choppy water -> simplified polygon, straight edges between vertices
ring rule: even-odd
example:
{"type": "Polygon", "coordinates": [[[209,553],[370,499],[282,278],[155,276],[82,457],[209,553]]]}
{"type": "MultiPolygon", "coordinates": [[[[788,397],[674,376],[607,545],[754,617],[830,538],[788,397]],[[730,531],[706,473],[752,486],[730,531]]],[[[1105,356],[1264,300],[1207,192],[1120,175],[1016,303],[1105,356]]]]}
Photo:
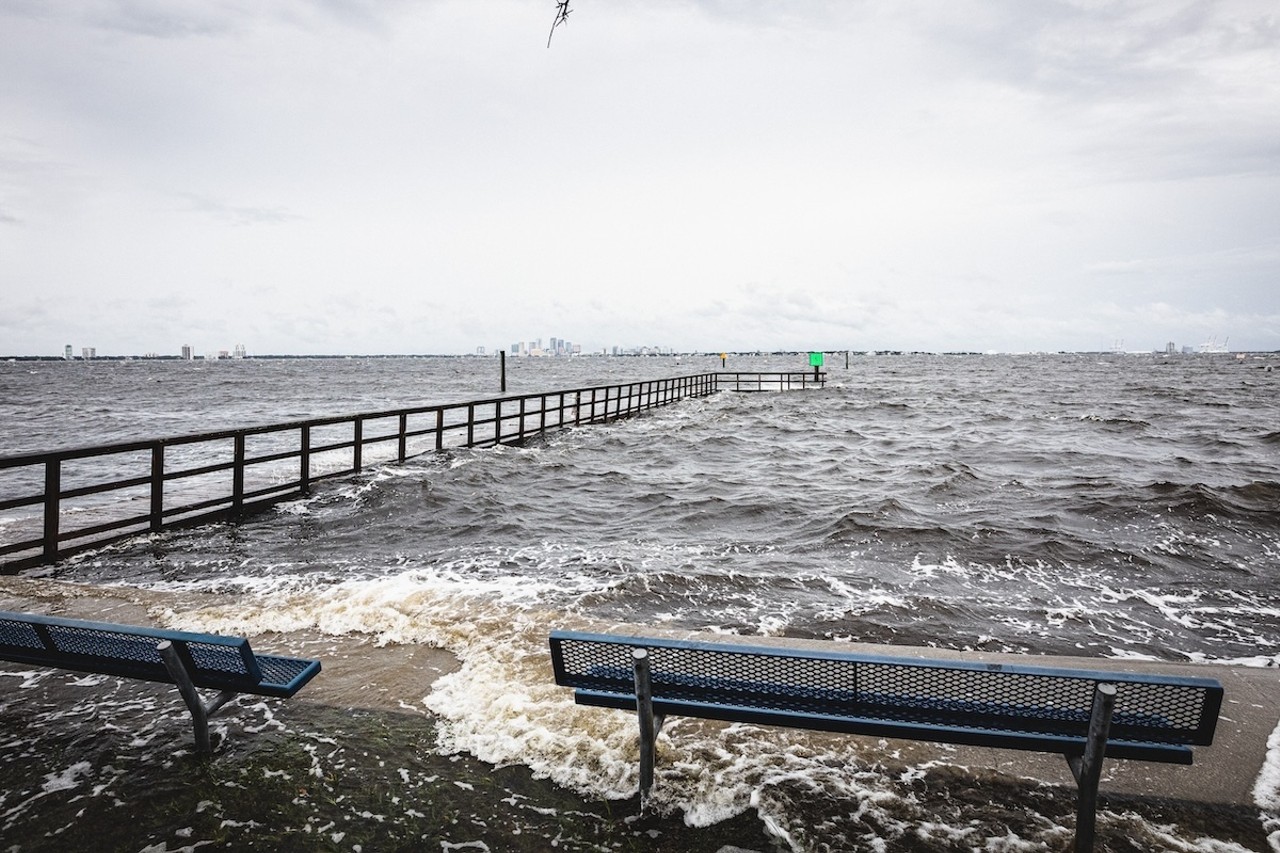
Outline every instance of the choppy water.
{"type": "MultiPolygon", "coordinates": [[[[520,764],[584,792],[623,797],[635,788],[625,715],[575,708],[566,692],[545,684],[545,635],[553,627],[605,628],[616,623],[1000,651],[1280,665],[1280,370],[1278,357],[1052,356],[879,356],[830,359],[827,389],[781,394],[716,394],[613,424],[560,431],[519,447],[446,451],[335,482],[248,523],[168,533],[72,560],[34,576],[221,596],[219,605],[173,614],[174,627],[238,631],[305,630],[443,647],[458,655],[464,666],[420,700],[443,717],[443,744],[497,764],[520,764]]],[[[476,358],[382,360],[0,364],[1,454],[497,395],[497,364],[476,358]]],[[[832,755],[797,756],[786,734],[769,734],[727,762],[714,789],[669,769],[663,798],[706,823],[755,805],[788,827],[797,791],[761,797],[763,779],[794,778],[834,799],[863,797],[851,778],[831,778],[832,755]]],[[[509,392],[539,391],[718,370],[719,358],[509,361],[509,392]]],[[[805,369],[799,358],[735,358],[730,369],[805,369]]],[[[684,734],[693,755],[718,749],[684,734]]]]}

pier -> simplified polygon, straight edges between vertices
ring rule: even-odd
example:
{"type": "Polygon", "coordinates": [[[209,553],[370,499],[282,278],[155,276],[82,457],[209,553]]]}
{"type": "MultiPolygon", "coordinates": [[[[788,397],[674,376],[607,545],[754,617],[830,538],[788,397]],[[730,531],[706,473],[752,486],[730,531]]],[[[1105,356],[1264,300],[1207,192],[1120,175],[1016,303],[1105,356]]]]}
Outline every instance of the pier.
{"type": "Polygon", "coordinates": [[[17,514],[19,520],[0,532],[0,574],[9,574],[138,535],[173,528],[242,518],[278,502],[307,495],[317,481],[355,474],[372,465],[403,462],[412,457],[442,450],[520,444],[537,435],[562,428],[612,422],[685,400],[724,391],[761,392],[824,387],[826,376],[817,372],[719,372],[329,417],[0,458],[0,512],[17,514]]]}

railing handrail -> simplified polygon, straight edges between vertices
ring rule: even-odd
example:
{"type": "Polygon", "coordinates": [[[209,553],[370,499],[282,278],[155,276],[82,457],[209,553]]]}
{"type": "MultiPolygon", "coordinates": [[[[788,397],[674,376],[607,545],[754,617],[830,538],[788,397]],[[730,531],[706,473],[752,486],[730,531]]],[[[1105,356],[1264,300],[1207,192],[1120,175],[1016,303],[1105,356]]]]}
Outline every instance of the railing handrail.
{"type": "Polygon", "coordinates": [[[649,382],[669,382],[678,380],[718,376],[713,372],[663,379],[630,381],[605,385],[589,386],[435,404],[326,416],[171,436],[129,440],[98,445],[87,445],[51,451],[0,456],[0,469],[42,462],[52,457],[63,459],[90,458],[97,456],[148,450],[157,445],[173,446],[234,438],[239,435],[257,435],[303,428],[347,423],[357,420],[377,420],[402,415],[425,414],[441,410],[464,409],[471,405],[479,407],[514,401],[544,398],[559,395],[628,387],[649,382]]]}
{"type": "Polygon", "coordinates": [[[481,447],[520,442],[551,429],[617,420],[689,398],[711,395],[726,386],[743,391],[807,387],[824,382],[826,377],[793,371],[759,373],[722,371],[661,379],[650,379],[289,421],[285,422],[0,457],[0,471],[28,468],[44,488],[22,495],[0,495],[0,510],[42,506],[42,535],[17,541],[0,541],[0,574],[56,560],[69,554],[147,532],[220,519],[236,519],[257,508],[309,492],[313,482],[357,473],[367,466],[364,450],[395,441],[394,452],[379,459],[379,464],[446,448],[446,435],[452,436],[450,448],[481,447]],[[132,514],[103,521],[92,517],[73,530],[61,529],[63,501],[127,490],[149,491],[149,510],[138,515],[137,503],[117,502],[134,508],[132,514]],[[145,452],[148,461],[130,460],[128,472],[64,487],[64,462],[145,452]],[[166,484],[231,473],[230,494],[182,496],[183,504],[166,501],[166,484]],[[232,441],[230,457],[225,451],[179,462],[191,467],[166,466],[167,448],[232,441]],[[248,470],[293,460],[299,464],[293,479],[270,480],[264,485],[246,482],[248,470]],[[247,438],[297,432],[296,443],[283,449],[278,445],[249,450],[247,438]],[[313,457],[350,450],[350,459],[329,470],[313,471],[313,457]],[[350,435],[313,442],[316,428],[349,425],[350,435]],[[366,423],[397,419],[395,430],[366,434],[366,423]],[[432,449],[409,450],[409,440],[434,438],[432,449]],[[409,425],[410,417],[435,414],[430,425],[409,425]],[[26,554],[6,563],[5,556],[26,554]],[[445,416],[452,413],[464,413],[463,418],[445,416]]]}

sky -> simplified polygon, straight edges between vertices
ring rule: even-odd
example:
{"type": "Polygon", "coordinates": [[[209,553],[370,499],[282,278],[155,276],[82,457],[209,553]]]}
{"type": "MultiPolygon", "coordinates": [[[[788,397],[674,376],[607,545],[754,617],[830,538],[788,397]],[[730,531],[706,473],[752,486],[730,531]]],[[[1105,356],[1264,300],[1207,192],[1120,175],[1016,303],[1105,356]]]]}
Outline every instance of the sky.
{"type": "Polygon", "coordinates": [[[0,355],[60,355],[67,344],[106,355],[207,353],[243,344],[249,354],[467,353],[558,336],[591,350],[652,345],[683,351],[804,350],[1040,351],[1151,350],[1216,342],[1237,350],[1280,350],[1280,5],[1273,0],[572,0],[570,18],[551,35],[556,0],[0,0],[0,355]]]}

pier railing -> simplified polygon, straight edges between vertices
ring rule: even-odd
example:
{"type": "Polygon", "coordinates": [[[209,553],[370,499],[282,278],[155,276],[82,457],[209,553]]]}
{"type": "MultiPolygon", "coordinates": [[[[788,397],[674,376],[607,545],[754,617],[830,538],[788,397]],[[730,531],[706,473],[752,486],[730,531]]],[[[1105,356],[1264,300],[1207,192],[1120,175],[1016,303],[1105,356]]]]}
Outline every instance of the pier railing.
{"type": "Polygon", "coordinates": [[[428,452],[519,443],[548,430],[614,421],[689,398],[706,396],[721,390],[756,391],[814,387],[825,380],[806,373],[708,373],[689,376],[330,417],[158,439],[127,442],[0,458],[0,575],[142,534],[214,521],[234,520],[284,500],[307,495],[315,482],[356,473],[371,465],[398,462],[428,452]]]}

